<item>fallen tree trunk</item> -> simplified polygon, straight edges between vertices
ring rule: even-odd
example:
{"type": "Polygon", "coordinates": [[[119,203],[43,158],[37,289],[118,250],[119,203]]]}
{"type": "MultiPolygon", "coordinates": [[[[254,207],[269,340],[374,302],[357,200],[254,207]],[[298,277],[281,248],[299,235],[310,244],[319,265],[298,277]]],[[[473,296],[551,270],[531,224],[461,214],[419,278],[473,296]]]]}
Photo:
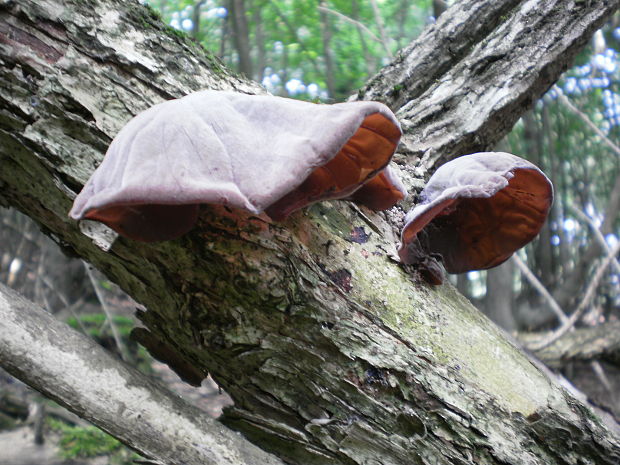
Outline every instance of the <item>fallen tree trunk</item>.
{"type": "MultiPolygon", "coordinates": [[[[536,352],[537,357],[547,365],[557,369],[574,361],[593,361],[602,360],[617,365],[620,361],[620,322],[608,322],[591,327],[580,328],[566,334],[543,349],[536,352]]],[[[526,345],[549,338],[553,333],[521,333],[518,339],[526,345]]]]}
{"type": "Polygon", "coordinates": [[[153,383],[151,379],[119,362],[94,341],[54,319],[52,315],[30,303],[0,283],[0,358],[5,369],[34,388],[86,419],[91,421],[147,458],[155,458],[158,462],[203,465],[254,465],[258,463],[278,465],[284,463],[252,445],[179,397],[153,383]]]}
{"type": "MultiPolygon", "coordinates": [[[[217,207],[203,207],[198,227],[179,240],[149,245],[118,238],[107,251],[96,245],[109,242],[103,231],[91,230],[88,237],[66,216],[73,198],[99,162],[112,137],[132,115],[154,103],[203,88],[261,92],[256,85],[232,76],[199,47],[162,26],[144,7],[114,0],[68,1],[3,3],[0,12],[0,144],[0,199],[32,216],[63,248],[90,261],[149,310],[139,315],[146,328],[135,334],[190,382],[198,382],[208,370],[236,401],[221,420],[290,463],[327,464],[495,463],[499,464],[618,463],[620,443],[588,409],[540,371],[489,322],[450,286],[428,287],[394,260],[400,213],[376,214],[339,201],[317,204],[281,223],[217,207]],[[362,241],[354,232],[364,230],[362,241]]],[[[396,109],[405,133],[397,161],[408,185],[416,190],[433,167],[457,155],[490,148],[557,78],[588,38],[618,6],[618,1],[566,2],[562,0],[526,1],[463,0],[450,9],[388,68],[359,94],[363,97],[378,96],[396,109]]]]}

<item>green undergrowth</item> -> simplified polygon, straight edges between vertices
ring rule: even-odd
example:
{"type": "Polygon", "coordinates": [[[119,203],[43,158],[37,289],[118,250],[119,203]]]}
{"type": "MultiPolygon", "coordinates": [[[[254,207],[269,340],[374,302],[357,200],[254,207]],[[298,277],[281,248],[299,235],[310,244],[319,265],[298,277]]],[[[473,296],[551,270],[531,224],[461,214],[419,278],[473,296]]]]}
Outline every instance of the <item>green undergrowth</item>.
{"type": "Polygon", "coordinates": [[[116,439],[94,426],[71,426],[59,420],[48,418],[47,423],[50,429],[60,435],[59,446],[59,455],[62,459],[67,460],[89,458],[100,456],[109,456],[108,465],[128,465],[134,463],[140,456],[126,447],[116,439]]]}
{"type": "MultiPolygon", "coordinates": [[[[106,338],[112,335],[109,324],[107,324],[107,316],[103,313],[95,313],[80,315],[79,318],[71,317],[66,322],[75,329],[80,329],[79,321],[88,331],[88,335],[94,339],[106,338]]],[[[122,316],[114,316],[112,320],[119,332],[120,336],[124,338],[129,336],[129,334],[134,325],[133,319],[122,316]]]]}
{"type": "Polygon", "coordinates": [[[142,373],[149,374],[152,372],[151,364],[152,359],[144,347],[138,344],[130,338],[130,334],[135,325],[134,320],[128,317],[117,315],[112,317],[112,321],[117,331],[122,343],[123,347],[119,348],[116,343],[107,315],[104,313],[94,313],[90,314],[84,314],[77,317],[71,317],[66,320],[68,325],[77,330],[85,333],[96,341],[102,346],[114,354],[119,355],[119,351],[123,349],[124,355],[124,359],[131,365],[139,369],[142,373]]]}

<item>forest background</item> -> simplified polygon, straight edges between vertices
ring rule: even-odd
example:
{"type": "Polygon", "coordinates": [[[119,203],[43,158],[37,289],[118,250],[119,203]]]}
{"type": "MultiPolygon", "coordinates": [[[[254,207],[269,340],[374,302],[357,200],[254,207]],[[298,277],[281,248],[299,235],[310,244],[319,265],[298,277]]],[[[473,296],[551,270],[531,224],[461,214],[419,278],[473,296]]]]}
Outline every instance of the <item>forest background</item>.
{"type": "MultiPolygon", "coordinates": [[[[507,331],[545,331],[567,318],[557,310],[577,308],[592,283],[598,261],[617,245],[620,227],[620,149],[618,145],[620,127],[620,17],[617,13],[578,57],[573,68],[517,124],[511,134],[497,147],[532,160],[552,179],[557,196],[550,217],[539,238],[519,253],[518,258],[487,272],[473,272],[453,278],[459,290],[507,331]],[[541,292],[541,284],[555,300],[556,304],[541,292]]],[[[149,2],[167,24],[194,39],[219,56],[227,66],[263,84],[268,91],[281,96],[324,102],[345,101],[382,67],[399,56],[397,51],[412,40],[448,6],[442,2],[394,0],[347,1],[287,0],[210,0],[188,1],[156,0],[149,2]]],[[[126,338],[134,305],[108,282],[78,261],[70,261],[26,218],[12,210],[1,210],[0,251],[1,257],[0,280],[100,340],[127,359],[140,360],[147,369],[146,354],[137,351],[126,338]]],[[[559,363],[557,354],[549,357],[553,367],[561,370],[595,401],[619,418],[620,378],[613,367],[590,361],[559,363]]],[[[596,279],[595,290],[580,323],[584,327],[599,327],[617,323],[620,309],[620,269],[617,262],[596,279]]]]}
{"type": "MultiPolygon", "coordinates": [[[[327,102],[344,101],[385,65],[398,57],[398,51],[419,35],[424,26],[434,21],[449,4],[442,1],[373,0],[369,1],[347,0],[329,2],[310,0],[280,1],[276,0],[184,1],[155,0],[150,2],[171,26],[187,33],[219,56],[230,67],[259,82],[272,93],[286,97],[327,102]]],[[[609,248],[618,242],[620,184],[618,138],[620,123],[620,97],[619,93],[620,57],[617,51],[620,38],[619,18],[617,14],[609,25],[596,33],[592,42],[579,56],[574,66],[516,126],[500,147],[535,162],[552,179],[556,193],[554,208],[540,238],[519,255],[563,308],[570,304],[580,284],[586,284],[600,245],[593,227],[602,233],[609,248]]],[[[460,275],[458,289],[507,330],[541,327],[555,316],[548,302],[510,262],[501,269],[460,275]]],[[[611,271],[604,280],[592,319],[608,318],[619,305],[617,272],[611,271]]]]}

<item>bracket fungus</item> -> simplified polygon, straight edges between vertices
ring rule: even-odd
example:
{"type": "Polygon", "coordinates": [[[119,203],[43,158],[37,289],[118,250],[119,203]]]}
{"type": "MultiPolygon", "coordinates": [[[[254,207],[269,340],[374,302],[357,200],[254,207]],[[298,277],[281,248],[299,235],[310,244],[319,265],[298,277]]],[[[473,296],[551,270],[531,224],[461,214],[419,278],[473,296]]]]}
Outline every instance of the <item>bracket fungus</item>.
{"type": "Polygon", "coordinates": [[[406,195],[401,183],[387,167],[401,136],[400,126],[394,115],[385,105],[375,102],[353,102],[330,105],[316,104],[271,96],[253,96],[223,91],[202,91],[156,105],[133,118],[115,137],[102,162],[75,200],[70,216],[75,219],[90,219],[105,223],[120,234],[137,240],[150,241],[173,239],[189,231],[197,220],[199,204],[217,204],[244,209],[257,214],[264,211],[274,220],[282,220],[294,211],[314,202],[331,199],[352,199],[375,209],[389,208],[406,195]],[[356,194],[366,182],[368,187],[356,194]]]}
{"type": "Polygon", "coordinates": [[[539,232],[546,219],[553,200],[553,187],[548,178],[533,164],[512,154],[500,152],[487,152],[462,156],[443,165],[432,175],[420,196],[421,202],[406,215],[399,254],[403,263],[419,265],[426,280],[433,284],[441,284],[443,277],[440,270],[433,262],[433,258],[440,258],[449,274],[491,268],[504,262],[517,250],[532,240],[539,232]]]}
{"type": "Polygon", "coordinates": [[[399,178],[389,166],[375,176],[370,179],[346,199],[365,206],[373,210],[377,211],[389,209],[399,201],[404,199],[407,195],[407,191],[399,178]]]}

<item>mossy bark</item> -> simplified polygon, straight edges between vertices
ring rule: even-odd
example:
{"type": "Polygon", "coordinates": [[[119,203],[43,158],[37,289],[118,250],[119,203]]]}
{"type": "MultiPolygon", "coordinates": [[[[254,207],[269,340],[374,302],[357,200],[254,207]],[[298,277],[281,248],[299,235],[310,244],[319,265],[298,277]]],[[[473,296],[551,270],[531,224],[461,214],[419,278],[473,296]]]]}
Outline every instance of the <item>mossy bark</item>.
{"type": "MultiPolygon", "coordinates": [[[[281,223],[220,207],[203,207],[197,228],[177,241],[144,245],[120,238],[106,251],[95,243],[106,243],[105,234],[91,229],[88,236],[66,216],[74,197],[100,161],[111,139],[131,116],[159,101],[205,88],[261,93],[259,86],[232,75],[216,60],[188,39],[165,28],[145,7],[116,0],[67,1],[45,0],[0,3],[0,201],[24,211],[67,251],[89,260],[149,310],[139,315],[146,328],[138,333],[145,345],[155,348],[189,381],[196,381],[208,370],[236,401],[221,421],[294,464],[537,464],[618,463],[620,443],[593,413],[546,376],[491,323],[449,285],[430,287],[394,259],[401,211],[378,215],[343,202],[325,202],[313,206],[281,223]]],[[[558,76],[589,37],[618,6],[618,1],[567,2],[563,0],[464,0],[449,10],[358,95],[383,99],[396,110],[406,134],[396,159],[407,184],[415,191],[432,167],[457,155],[491,147],[558,76]]]]}

